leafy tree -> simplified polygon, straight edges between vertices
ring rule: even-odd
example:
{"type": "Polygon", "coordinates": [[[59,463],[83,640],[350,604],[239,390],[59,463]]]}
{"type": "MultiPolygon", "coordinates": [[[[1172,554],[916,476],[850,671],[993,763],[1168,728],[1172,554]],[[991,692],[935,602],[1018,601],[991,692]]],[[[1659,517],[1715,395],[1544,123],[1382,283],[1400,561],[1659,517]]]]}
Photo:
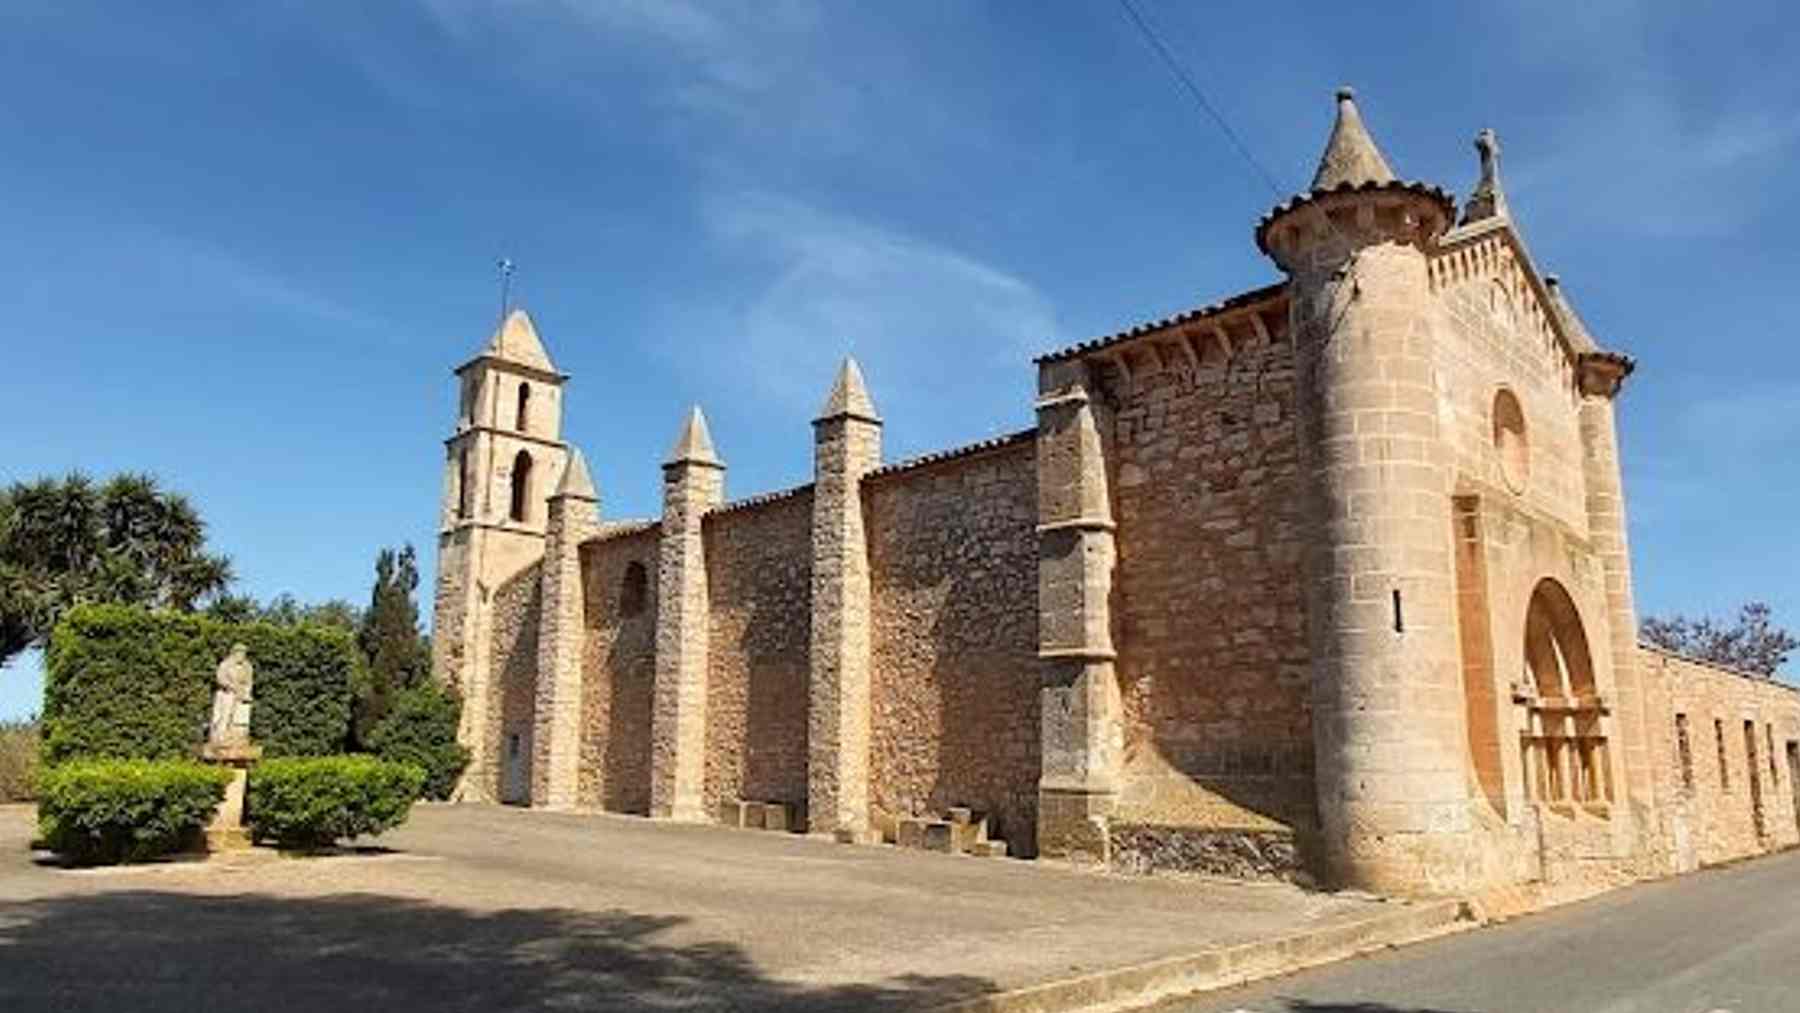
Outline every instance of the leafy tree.
{"type": "Polygon", "coordinates": [[[358,691],[355,730],[358,745],[367,749],[369,733],[387,712],[397,692],[425,681],[430,674],[430,654],[427,642],[420,632],[418,607],[414,598],[419,581],[415,551],[409,543],[398,550],[381,549],[376,561],[376,576],[368,609],[362,615],[357,641],[367,662],[358,691]]]}
{"type": "Polygon", "coordinates": [[[205,599],[222,594],[234,578],[228,558],[205,551],[205,523],[185,496],[161,489],[152,475],[126,473],[99,484],[78,472],[59,479],[45,478],[0,489],[0,665],[27,648],[44,646],[58,618],[78,603],[115,603],[190,611],[205,599]]]}
{"type": "Polygon", "coordinates": [[[1711,617],[1693,619],[1677,614],[1667,618],[1648,617],[1641,624],[1641,635],[1648,643],[1673,653],[1771,678],[1786,661],[1790,652],[1800,647],[1800,640],[1787,630],[1772,623],[1772,608],[1764,602],[1751,601],[1740,609],[1735,625],[1728,625],[1711,617]]]}
{"type": "Polygon", "coordinates": [[[342,630],[355,634],[361,630],[362,613],[356,606],[339,598],[317,604],[302,604],[293,595],[284,593],[264,604],[249,595],[231,594],[220,595],[205,609],[208,617],[231,623],[262,622],[287,627],[314,624],[342,630]]]}
{"type": "Polygon", "coordinates": [[[370,731],[368,746],[382,759],[414,765],[424,771],[426,776],[422,791],[425,798],[442,800],[450,797],[462,772],[471,759],[470,751],[456,741],[462,702],[452,689],[430,679],[396,693],[386,714],[370,731]]]}

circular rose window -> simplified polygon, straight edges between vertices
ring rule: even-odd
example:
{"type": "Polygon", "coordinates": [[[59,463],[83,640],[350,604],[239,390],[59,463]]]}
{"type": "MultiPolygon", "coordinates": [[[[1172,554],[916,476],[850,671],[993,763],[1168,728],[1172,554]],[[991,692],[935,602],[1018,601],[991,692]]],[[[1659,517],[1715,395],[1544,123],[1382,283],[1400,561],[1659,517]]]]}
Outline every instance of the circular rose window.
{"type": "Polygon", "coordinates": [[[1492,411],[1493,441],[1504,483],[1515,494],[1524,492],[1529,475],[1530,459],[1525,420],[1519,401],[1511,391],[1503,388],[1496,394],[1492,411]]]}

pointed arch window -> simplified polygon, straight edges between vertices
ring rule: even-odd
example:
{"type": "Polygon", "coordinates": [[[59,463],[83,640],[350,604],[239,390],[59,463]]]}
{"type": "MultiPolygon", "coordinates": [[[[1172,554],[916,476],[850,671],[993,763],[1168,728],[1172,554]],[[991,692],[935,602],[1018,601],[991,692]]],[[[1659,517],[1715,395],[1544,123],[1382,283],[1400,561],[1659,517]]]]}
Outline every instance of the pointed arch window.
{"type": "Polygon", "coordinates": [[[515,427],[517,431],[524,432],[528,431],[529,411],[529,406],[531,391],[529,383],[522,382],[518,389],[515,427]]]}
{"type": "Polygon", "coordinates": [[[522,523],[529,521],[529,509],[531,494],[533,460],[527,451],[522,450],[515,456],[511,477],[511,500],[510,517],[512,521],[522,523]]]}

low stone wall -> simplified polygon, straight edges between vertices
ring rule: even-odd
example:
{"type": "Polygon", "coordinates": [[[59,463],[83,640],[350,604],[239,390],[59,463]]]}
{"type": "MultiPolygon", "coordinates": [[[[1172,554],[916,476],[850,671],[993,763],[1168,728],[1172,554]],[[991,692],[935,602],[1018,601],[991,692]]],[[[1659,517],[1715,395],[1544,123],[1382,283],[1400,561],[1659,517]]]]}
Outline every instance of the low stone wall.
{"type": "Polygon", "coordinates": [[[1302,873],[1301,852],[1294,834],[1283,830],[1233,829],[1114,822],[1110,828],[1112,867],[1118,871],[1141,874],[1160,872],[1195,873],[1250,880],[1292,880],[1302,873]]]}
{"type": "Polygon", "coordinates": [[[1677,871],[1734,860],[1800,844],[1800,823],[1795,816],[1800,794],[1795,775],[1800,774],[1800,689],[1643,647],[1638,657],[1650,701],[1649,735],[1657,764],[1661,830],[1668,835],[1677,871]]]}

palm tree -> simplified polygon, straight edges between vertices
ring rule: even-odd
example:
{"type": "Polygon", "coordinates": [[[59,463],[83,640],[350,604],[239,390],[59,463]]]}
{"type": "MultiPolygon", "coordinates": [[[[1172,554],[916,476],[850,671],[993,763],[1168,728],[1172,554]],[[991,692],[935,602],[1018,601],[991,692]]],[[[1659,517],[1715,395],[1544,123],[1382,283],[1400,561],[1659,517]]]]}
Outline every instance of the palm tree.
{"type": "Polygon", "coordinates": [[[24,649],[43,645],[56,621],[72,605],[89,602],[108,602],[191,611],[205,598],[223,593],[234,578],[228,558],[205,552],[205,523],[185,496],[162,490],[151,475],[126,473],[98,485],[78,472],[61,478],[14,484],[0,493],[0,665],[24,649]]]}

